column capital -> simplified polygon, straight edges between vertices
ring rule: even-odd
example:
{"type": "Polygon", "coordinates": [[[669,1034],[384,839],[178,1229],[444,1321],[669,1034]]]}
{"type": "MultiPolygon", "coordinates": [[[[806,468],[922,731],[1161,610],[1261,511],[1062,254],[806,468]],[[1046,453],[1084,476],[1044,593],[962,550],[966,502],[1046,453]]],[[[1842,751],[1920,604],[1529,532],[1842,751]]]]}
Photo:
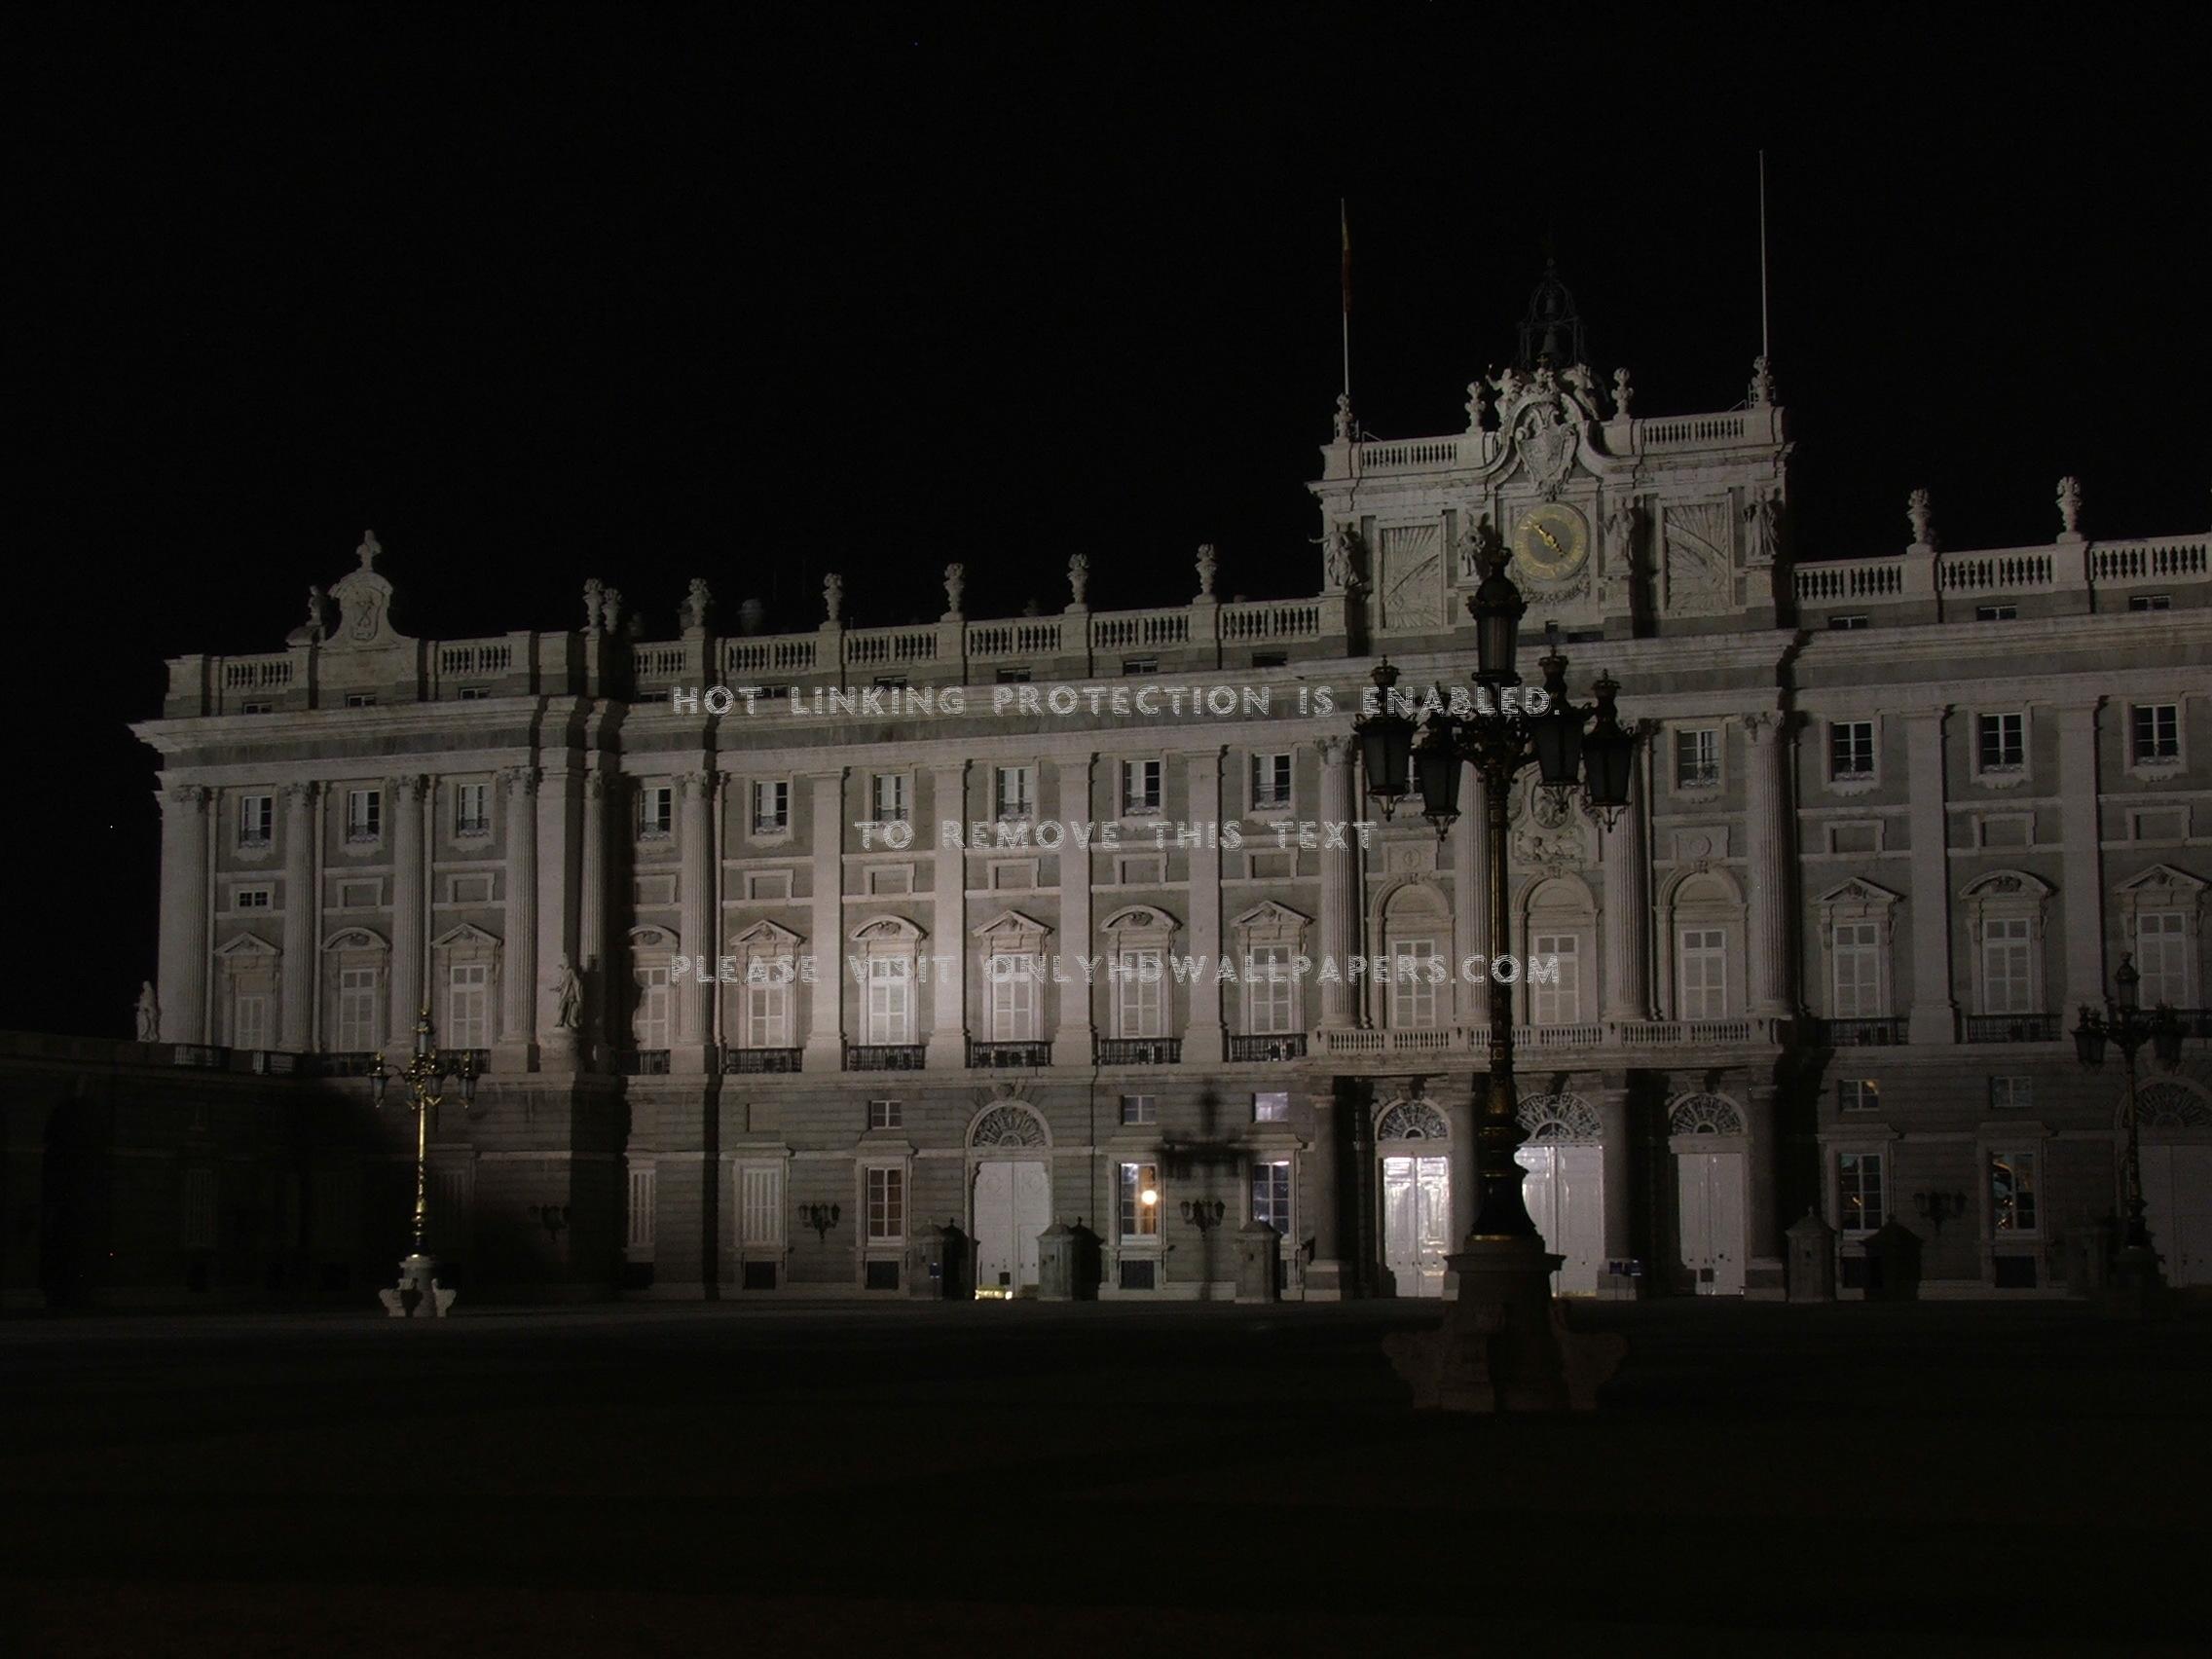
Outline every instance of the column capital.
{"type": "Polygon", "coordinates": [[[498,775],[502,783],[510,794],[535,795],[538,780],[538,773],[535,767],[527,765],[502,769],[498,775]]]}
{"type": "Polygon", "coordinates": [[[293,780],[282,785],[282,793],[291,806],[304,808],[312,805],[324,787],[319,782],[313,780],[293,780]]]}
{"type": "Polygon", "coordinates": [[[1345,766],[1348,761],[1351,740],[1345,735],[1328,735],[1317,739],[1317,745],[1324,766],[1331,767],[1345,766]]]}
{"type": "Polygon", "coordinates": [[[682,775],[681,784],[686,800],[704,799],[711,795],[719,774],[710,770],[692,770],[682,775]]]}
{"type": "Polygon", "coordinates": [[[384,787],[390,792],[403,799],[419,802],[424,795],[426,781],[423,774],[397,774],[384,780],[384,787]]]}
{"type": "Polygon", "coordinates": [[[208,786],[198,784],[179,784],[167,787],[164,793],[166,801],[178,806],[204,810],[212,796],[212,791],[208,786]]]}
{"type": "Polygon", "coordinates": [[[608,788],[607,771],[594,769],[586,773],[584,786],[586,798],[597,801],[606,797],[608,788]]]}

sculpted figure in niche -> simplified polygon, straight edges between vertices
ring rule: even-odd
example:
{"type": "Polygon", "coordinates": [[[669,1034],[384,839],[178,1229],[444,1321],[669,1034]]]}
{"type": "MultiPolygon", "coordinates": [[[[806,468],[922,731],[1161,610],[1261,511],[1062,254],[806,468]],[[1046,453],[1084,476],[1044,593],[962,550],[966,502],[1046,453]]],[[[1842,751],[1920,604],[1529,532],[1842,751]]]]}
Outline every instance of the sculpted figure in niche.
{"type": "Polygon", "coordinates": [[[562,955],[547,986],[554,1002],[554,1024],[556,1028],[575,1029],[579,1025],[581,993],[580,980],[567,955],[562,955]]]}
{"type": "Polygon", "coordinates": [[[152,981],[143,981],[135,1006],[136,1040],[141,1043],[152,1043],[158,1041],[159,1021],[158,1003],[152,981]]]}
{"type": "Polygon", "coordinates": [[[583,585],[583,601],[585,612],[585,627],[587,631],[599,629],[602,625],[604,609],[605,586],[597,577],[587,579],[583,585]]]}

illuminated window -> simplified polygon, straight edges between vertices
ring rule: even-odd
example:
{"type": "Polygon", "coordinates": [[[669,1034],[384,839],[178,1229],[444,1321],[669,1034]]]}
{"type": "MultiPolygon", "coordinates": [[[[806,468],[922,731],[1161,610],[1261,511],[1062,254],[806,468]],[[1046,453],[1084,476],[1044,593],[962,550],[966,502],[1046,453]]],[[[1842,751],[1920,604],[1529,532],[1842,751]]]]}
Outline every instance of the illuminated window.
{"type": "Polygon", "coordinates": [[[1838,1159],[1839,1230],[1853,1235],[1876,1232],[1884,1225],[1886,1217],[1883,1159],[1880,1153],[1842,1153],[1838,1159]]]}
{"type": "Polygon", "coordinates": [[[1291,1163],[1286,1160],[1253,1163],[1252,1220],[1272,1227],[1286,1237],[1291,1235],[1291,1163]]]}
{"type": "Polygon", "coordinates": [[[1120,1205],[1121,1236],[1124,1241],[1157,1240],[1161,1231],[1160,1214],[1162,1201],[1157,1165],[1149,1162],[1124,1162],[1120,1165],[1120,1205]]]}
{"type": "Polygon", "coordinates": [[[2040,1229],[2036,1180],[2036,1155],[2031,1152],[1992,1152],[1988,1158],[1993,1229],[1998,1233],[2034,1234],[2040,1229]]]}
{"type": "Polygon", "coordinates": [[[893,1243],[904,1241],[904,1169],[898,1166],[871,1166],[866,1171],[867,1240],[871,1243],[893,1243]]]}

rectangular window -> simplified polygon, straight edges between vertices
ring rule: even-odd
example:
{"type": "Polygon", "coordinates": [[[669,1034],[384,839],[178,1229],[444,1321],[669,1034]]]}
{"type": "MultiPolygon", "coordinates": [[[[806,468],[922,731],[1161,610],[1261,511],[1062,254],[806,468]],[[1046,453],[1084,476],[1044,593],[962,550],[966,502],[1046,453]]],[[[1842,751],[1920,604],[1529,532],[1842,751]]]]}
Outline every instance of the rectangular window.
{"type": "Polygon", "coordinates": [[[784,901],[790,899],[792,891],[792,873],[788,870],[747,872],[744,878],[744,896],[751,901],[784,901]]]}
{"type": "Polygon", "coordinates": [[[909,686],[909,677],[903,674],[875,675],[873,682],[875,687],[885,689],[903,689],[909,686]]]}
{"type": "Polygon", "coordinates": [[[1838,1109],[1844,1112],[1873,1112],[1879,1108],[1880,1101],[1879,1085],[1876,1080],[1862,1079],[1845,1079],[1837,1081],[1836,1088],[1838,1109]]]}
{"type": "Polygon", "coordinates": [[[1831,950],[1832,1016],[1842,1019],[1879,1017],[1883,1012],[1880,967],[1880,925],[1873,922],[1836,923],[1831,950]]]}
{"type": "Polygon", "coordinates": [[[1120,1165],[1120,1232],[1123,1241],[1157,1240],[1160,1234],[1160,1214],[1161,1203],[1157,1164],[1145,1162],[1124,1162],[1120,1165]]]}
{"type": "Polygon", "coordinates": [[[241,991],[237,994],[234,1009],[232,1047],[249,1051],[264,1050],[270,1046],[269,994],[261,991],[241,991]]]}
{"type": "Polygon", "coordinates": [[[238,838],[240,847],[266,847],[272,839],[274,796],[269,794],[249,794],[239,797],[238,838]]]}
{"type": "Polygon", "coordinates": [[[376,1048],[376,971],[371,968],[345,968],[339,974],[337,1019],[337,1042],[339,1052],[359,1052],[376,1048]]]}
{"type": "Polygon", "coordinates": [[[376,789],[357,789],[347,792],[346,837],[349,841],[373,841],[381,837],[381,791],[376,789]]]}
{"type": "Polygon", "coordinates": [[[1435,1029],[1439,1019],[1438,988],[1443,961],[1434,940],[1409,940],[1390,942],[1388,949],[1389,1001],[1389,1025],[1393,1030],[1435,1029]]]}
{"type": "Polygon", "coordinates": [[[905,1045],[912,1041],[914,965],[905,957],[879,957],[867,959],[866,1022],[866,1042],[872,1046],[905,1045]]]}
{"type": "Polygon", "coordinates": [[[484,963],[454,963],[449,968],[448,1007],[444,1034],[451,1048],[466,1050],[490,1048],[490,991],[489,965],[484,963]]]}
{"type": "Polygon", "coordinates": [[[1990,1106],[1998,1110],[2030,1110],[2033,1104],[2032,1079],[2025,1076],[2002,1076],[1990,1078],[1990,1106]]]}
{"type": "Polygon", "coordinates": [[[234,894],[234,908],[238,910],[266,910],[271,907],[272,890],[267,887],[238,888],[234,894]]]}
{"type": "Polygon", "coordinates": [[[488,699],[490,692],[489,687],[480,685],[464,685],[459,688],[458,701],[475,701],[488,699]]]}
{"type": "Polygon", "coordinates": [[[2179,758],[2178,704],[2135,705],[2130,710],[2132,758],[2137,763],[2174,760],[2179,758]]]}
{"type": "Polygon", "coordinates": [[[241,705],[240,712],[245,715],[269,714],[275,712],[275,705],[270,702],[262,701],[260,702],[246,702],[241,705]]]}
{"type": "Polygon", "coordinates": [[[1976,608],[1975,618],[1978,622],[2009,621],[2017,619],[2017,607],[2011,604],[1981,605],[1976,608]]]}
{"type": "Polygon", "coordinates": [[[374,693],[357,692],[345,694],[344,706],[348,708],[367,708],[375,706],[377,699],[374,693]]]}
{"type": "Polygon", "coordinates": [[[1838,1228],[1846,1234],[1868,1234],[1879,1230],[1886,1221],[1886,1201],[1882,1154],[1876,1153],[1842,1153],[1838,1161],[1839,1209],[1838,1228]]]}
{"type": "Polygon", "coordinates": [[[871,896],[909,895],[913,889],[913,870],[910,866],[896,865],[876,866],[866,871],[867,893],[871,896]]]}
{"type": "Polygon", "coordinates": [[[1002,667],[996,670],[996,682],[1002,684],[1014,684],[1031,682],[1033,671],[1027,667],[1002,667]]]}
{"type": "Polygon", "coordinates": [[[784,1244],[783,1168],[780,1163],[741,1165],[739,1201],[740,1244],[747,1247],[775,1248],[784,1244]]]}
{"type": "Polygon", "coordinates": [[[1988,918],[1983,925],[1982,973],[1983,1013],[1993,1014],[2035,1013],[2032,997],[2030,921],[2026,918],[1988,918]]]}
{"type": "Polygon", "coordinates": [[[1676,785],[1677,789],[1704,789],[1716,787],[1719,782],[1719,732],[1717,728],[1696,728],[1677,731],[1676,736],[1676,785]]]}
{"type": "Polygon", "coordinates": [[[201,1167],[184,1170],[180,1202],[180,1241],[183,1248],[189,1250],[213,1250],[216,1244],[216,1172],[211,1168],[201,1167]]]}
{"type": "Polygon", "coordinates": [[[1125,677],[1136,676],[1157,675],[1160,671],[1158,656],[1145,656],[1123,659],[1123,672],[1125,677]]]}
{"type": "Polygon", "coordinates": [[[1122,1096],[1120,1102],[1120,1121],[1124,1125],[1146,1125],[1157,1124],[1157,1097],[1138,1095],[1134,1096],[1122,1096]]]}
{"type": "Polygon", "coordinates": [[[759,780],[752,784],[752,831],[756,836],[781,834],[789,829],[790,785],[787,780],[759,780]]]}
{"type": "Polygon", "coordinates": [[[1286,1160],[1255,1162],[1252,1167],[1252,1220],[1271,1227],[1286,1237],[1291,1236],[1291,1163],[1286,1160]]]}
{"type": "Polygon", "coordinates": [[[757,959],[748,964],[748,977],[745,992],[745,1022],[746,1046],[755,1050],[791,1047],[792,988],[784,974],[794,970],[788,958],[762,962],[757,959]]]}
{"type": "Polygon", "coordinates": [[[1580,1021],[1578,936],[1573,934],[1532,934],[1530,944],[1530,959],[1556,958],[1557,978],[1551,982],[1530,981],[1530,1019],[1538,1025],[1570,1024],[1580,1021]]]}
{"type": "Polygon", "coordinates": [[[2039,1232],[2036,1174],[2036,1155],[2031,1152],[1991,1152],[1989,1159],[1990,1188],[1993,1227],[1996,1232],[2023,1235],[2039,1232]]]}
{"type": "Polygon", "coordinates": [[[664,1051],[670,1047],[671,989],[668,965],[660,964],[639,968],[635,976],[639,990],[638,1004],[633,1019],[633,1034],[636,1048],[645,1051],[664,1051]]]}
{"type": "Polygon", "coordinates": [[[663,838],[672,834],[674,791],[671,785],[649,785],[640,791],[640,835],[645,838],[663,838]]]}
{"type": "Polygon", "coordinates": [[[1829,723],[1831,778],[1870,777],[1875,770],[1874,725],[1872,721],[1838,721],[1829,723]]]}
{"type": "Polygon", "coordinates": [[[1245,991],[1245,1020],[1247,1033],[1258,1035],[1287,1034],[1295,1030],[1295,983],[1288,945],[1259,945],[1250,949],[1245,991]]]}
{"type": "Polygon", "coordinates": [[[625,1238],[626,1246],[631,1249],[650,1249],[656,1240],[657,1170],[651,1166],[630,1169],[627,1182],[628,1194],[625,1238]]]}
{"type": "Polygon", "coordinates": [[[2024,714],[1979,715],[1977,724],[1977,749],[1979,769],[1985,772],[2018,770],[2024,765],[2024,714]]]}
{"type": "Polygon", "coordinates": [[[1032,818],[1036,810],[1036,769],[1031,765],[996,767],[993,788],[995,815],[999,821],[1017,821],[1032,818]]]}
{"type": "Polygon", "coordinates": [[[871,796],[872,814],[875,822],[884,824],[908,822],[909,816],[908,778],[904,773],[875,774],[871,781],[871,796]]]}
{"type": "Polygon", "coordinates": [[[1250,761],[1251,809],[1256,812],[1288,810],[1292,803],[1292,755],[1285,753],[1251,755],[1250,761]]]}
{"type": "Polygon", "coordinates": [[[1715,928],[1683,928],[1678,938],[1677,1017],[1686,1020],[1725,1018],[1727,1011],[1725,931],[1715,928]]]}
{"type": "Polygon", "coordinates": [[[1116,961],[1116,1036],[1124,1039],[1161,1038],[1165,1036],[1165,967],[1161,949],[1150,947],[1121,950],[1116,961]]]}
{"type": "Polygon", "coordinates": [[[1288,1123],[1290,1097],[1288,1091],[1263,1091],[1254,1093],[1253,1121],[1257,1123],[1288,1123]]]}
{"type": "Polygon", "coordinates": [[[2170,595],[2157,594],[2153,595],[2135,595],[2129,597],[2129,611],[2134,612],[2165,611],[2171,608],[2170,595]]]}
{"type": "Polygon", "coordinates": [[[1038,1037],[1039,983],[1032,967],[1033,959],[1025,953],[997,953],[988,959],[987,973],[990,996],[990,1028],[993,1042],[1032,1042],[1038,1037]]]}
{"type": "Polygon", "coordinates": [[[1869,617],[1864,614],[1832,615],[1828,621],[1827,627],[1833,631],[1854,631],[1866,629],[1869,625],[1869,617]]]}
{"type": "Polygon", "coordinates": [[[1121,764],[1121,791],[1123,813],[1128,816],[1159,814],[1162,806],[1162,764],[1159,759],[1124,760],[1121,764]]]}
{"type": "Polygon", "coordinates": [[[457,784],[454,793],[455,807],[454,831],[456,835],[468,836],[486,833],[489,829],[488,802],[488,785],[479,782],[457,784]]]}
{"type": "Polygon", "coordinates": [[[891,1129],[903,1127],[903,1102],[896,1100],[870,1100],[868,1104],[866,1127],[871,1130],[891,1129]]]}
{"type": "Polygon", "coordinates": [[[871,1243],[892,1243],[904,1241],[904,1169],[893,1167],[869,1167],[866,1171],[867,1240],[871,1243]]]}
{"type": "Polygon", "coordinates": [[[2184,910],[2140,911],[2136,917],[2134,965],[2141,976],[2137,993],[2143,1007],[2154,1008],[2162,1003],[2175,1008],[2191,1007],[2188,938],[2184,910]]]}

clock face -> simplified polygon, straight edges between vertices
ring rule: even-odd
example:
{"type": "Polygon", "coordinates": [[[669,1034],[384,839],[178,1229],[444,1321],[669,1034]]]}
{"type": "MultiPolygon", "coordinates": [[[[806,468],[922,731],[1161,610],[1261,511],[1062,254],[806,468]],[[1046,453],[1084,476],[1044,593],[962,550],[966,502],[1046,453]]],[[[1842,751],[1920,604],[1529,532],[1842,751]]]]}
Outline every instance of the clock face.
{"type": "Polygon", "coordinates": [[[1570,576],[1584,565],[1589,549],[1588,524],[1574,508],[1556,503],[1542,503],[1531,508],[1521,518],[1514,532],[1514,563],[1531,578],[1545,582],[1556,582],[1570,576]]]}

